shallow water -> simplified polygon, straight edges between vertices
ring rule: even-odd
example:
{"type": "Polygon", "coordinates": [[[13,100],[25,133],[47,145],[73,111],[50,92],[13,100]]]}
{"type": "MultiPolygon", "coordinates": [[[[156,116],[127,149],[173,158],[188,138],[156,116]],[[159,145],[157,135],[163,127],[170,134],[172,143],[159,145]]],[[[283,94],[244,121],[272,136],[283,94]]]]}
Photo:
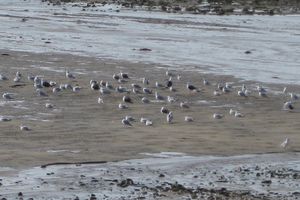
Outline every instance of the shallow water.
{"type": "Polygon", "coordinates": [[[233,75],[248,80],[255,80],[264,82],[300,84],[299,76],[300,72],[299,64],[300,44],[300,28],[299,24],[300,16],[214,16],[182,14],[170,14],[154,12],[123,10],[116,12],[117,6],[108,6],[85,11],[78,7],[64,6],[50,6],[37,0],[14,0],[10,1],[0,0],[0,45],[2,49],[38,52],[60,52],[125,60],[133,62],[154,63],[164,64],[176,68],[212,73],[233,75]],[[149,52],[139,51],[140,48],[149,48],[153,50],[149,52]],[[23,17],[29,18],[25,23],[21,21],[23,17]],[[244,54],[246,50],[251,50],[252,54],[244,54]]]}

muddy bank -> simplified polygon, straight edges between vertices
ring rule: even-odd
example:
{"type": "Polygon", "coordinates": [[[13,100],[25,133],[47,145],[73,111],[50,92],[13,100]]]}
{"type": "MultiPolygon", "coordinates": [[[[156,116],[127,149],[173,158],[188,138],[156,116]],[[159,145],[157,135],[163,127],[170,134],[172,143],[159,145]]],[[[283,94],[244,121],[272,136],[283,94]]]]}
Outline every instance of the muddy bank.
{"type": "Polygon", "coordinates": [[[271,0],[263,1],[194,1],[196,0],[188,1],[160,0],[145,1],[133,0],[95,0],[41,0],[44,2],[48,2],[53,5],[59,6],[65,3],[75,3],[74,6],[81,6],[80,2],[81,3],[87,3],[83,7],[83,9],[90,9],[88,8],[96,9],[99,4],[105,5],[108,4],[115,4],[120,5],[126,8],[142,9],[152,11],[160,11],[172,13],[183,13],[202,14],[225,15],[229,15],[233,14],[238,15],[250,15],[257,14],[264,15],[287,14],[299,14],[300,6],[299,2],[295,0],[293,1],[275,1],[271,0]]]}
{"type": "Polygon", "coordinates": [[[300,169],[299,154],[293,153],[277,154],[249,155],[226,157],[217,157],[211,156],[197,157],[193,157],[178,153],[165,152],[158,154],[147,154],[149,158],[133,160],[127,160],[120,162],[103,164],[50,166],[45,168],[35,168],[18,172],[14,175],[10,175],[1,176],[0,187],[1,197],[9,199],[17,198],[30,199],[94,199],[166,199],[235,199],[254,200],[263,199],[265,200],[296,199],[300,197],[299,191],[300,169]]]}

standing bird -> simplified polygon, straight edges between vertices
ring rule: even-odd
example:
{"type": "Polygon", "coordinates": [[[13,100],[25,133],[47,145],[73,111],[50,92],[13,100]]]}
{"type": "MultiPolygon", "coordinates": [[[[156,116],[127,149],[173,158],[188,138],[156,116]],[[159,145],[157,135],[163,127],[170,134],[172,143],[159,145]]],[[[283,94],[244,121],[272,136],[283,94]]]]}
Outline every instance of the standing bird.
{"type": "Polygon", "coordinates": [[[122,124],[126,126],[131,126],[133,125],[129,122],[130,121],[124,118],[123,120],[122,118],[122,124]]]}
{"type": "Polygon", "coordinates": [[[186,86],[187,89],[194,92],[198,92],[198,89],[193,85],[192,85],[188,82],[186,86]]]}
{"type": "Polygon", "coordinates": [[[144,97],[141,99],[142,103],[146,104],[150,103],[150,100],[145,97],[144,97]]]}
{"type": "Polygon", "coordinates": [[[283,106],[283,109],[286,110],[293,110],[294,108],[294,106],[293,106],[291,101],[287,101],[289,102],[285,102],[283,106]]]}
{"type": "Polygon", "coordinates": [[[205,79],[203,79],[203,85],[207,85],[205,86],[210,85],[209,81],[205,79]]]}
{"type": "Polygon", "coordinates": [[[128,96],[123,96],[123,102],[129,103],[133,103],[131,98],[128,96]]]}
{"type": "Polygon", "coordinates": [[[156,92],[155,91],[155,96],[156,100],[164,100],[164,97],[161,95],[160,95],[156,92]]]}
{"type": "Polygon", "coordinates": [[[70,74],[69,70],[66,70],[65,74],[66,78],[71,79],[75,79],[75,77],[71,72],[70,74]]]}
{"type": "Polygon", "coordinates": [[[30,131],[30,128],[26,126],[22,125],[20,125],[20,130],[23,131],[30,131]]]}
{"type": "Polygon", "coordinates": [[[100,88],[99,84],[95,81],[96,82],[92,82],[90,85],[92,90],[99,90],[100,88]]]}
{"type": "Polygon", "coordinates": [[[192,117],[188,116],[185,116],[184,119],[185,122],[193,122],[194,121],[192,117]]]}
{"type": "Polygon", "coordinates": [[[142,77],[142,83],[145,85],[149,85],[149,80],[148,79],[144,77],[143,79],[142,77]]]}
{"type": "Polygon", "coordinates": [[[5,93],[1,96],[6,100],[10,100],[13,99],[12,94],[13,93],[5,93]]]}
{"type": "Polygon", "coordinates": [[[113,74],[113,79],[117,81],[120,79],[120,76],[116,74],[113,74]]]}
{"type": "Polygon", "coordinates": [[[223,117],[223,115],[218,113],[214,113],[213,116],[214,119],[222,119],[223,117]]]}
{"type": "Polygon", "coordinates": [[[172,87],[173,83],[172,81],[172,77],[168,77],[170,78],[166,81],[166,87],[168,88],[172,87]]]}
{"type": "Polygon", "coordinates": [[[168,123],[172,123],[173,119],[173,115],[172,112],[169,112],[167,116],[167,121],[168,123]]]}
{"type": "Polygon", "coordinates": [[[129,75],[126,73],[121,72],[120,75],[123,79],[129,79],[129,75]]]}
{"type": "Polygon", "coordinates": [[[169,110],[167,108],[163,107],[161,109],[161,113],[164,114],[169,114],[169,110]]]}
{"type": "Polygon", "coordinates": [[[288,148],[288,147],[290,143],[290,142],[289,138],[286,138],[280,145],[281,147],[285,149],[288,148]]]}

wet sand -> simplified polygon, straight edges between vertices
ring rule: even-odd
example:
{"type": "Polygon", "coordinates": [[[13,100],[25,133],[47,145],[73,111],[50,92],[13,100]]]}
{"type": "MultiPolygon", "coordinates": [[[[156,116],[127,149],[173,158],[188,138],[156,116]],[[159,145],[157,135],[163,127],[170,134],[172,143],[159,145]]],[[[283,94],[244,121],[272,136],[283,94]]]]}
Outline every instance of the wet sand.
{"type": "MultiPolygon", "coordinates": [[[[141,84],[141,78],[145,76],[150,79],[150,88],[155,90],[155,81],[163,82],[167,79],[164,66],[101,59],[63,54],[41,54],[22,52],[11,52],[2,50],[1,53],[9,53],[9,56],[0,55],[0,72],[9,77],[10,81],[1,81],[0,93],[9,92],[16,93],[13,100],[9,101],[1,100],[1,115],[13,118],[8,122],[0,122],[0,158],[2,167],[26,168],[52,162],[113,161],[145,157],[140,153],[175,152],[182,152],[192,155],[237,155],[253,153],[283,152],[279,145],[287,136],[292,142],[290,147],[287,151],[299,151],[300,144],[299,135],[299,104],[295,104],[296,109],[292,112],[282,111],[283,102],[290,98],[278,93],[271,93],[265,98],[259,97],[254,89],[258,83],[252,82],[247,82],[228,76],[219,76],[183,70],[172,72],[182,76],[182,81],[174,80],[174,87],[178,92],[171,92],[165,89],[157,89],[162,96],[175,96],[179,100],[172,104],[165,102],[155,102],[145,105],[140,100],[143,95],[130,94],[134,101],[127,110],[119,110],[118,105],[121,101],[123,94],[114,93],[103,97],[104,105],[97,104],[99,92],[90,90],[89,83],[90,79],[110,81],[115,87],[119,84],[112,79],[113,74],[121,71],[130,73],[131,80],[121,86],[129,87],[132,82],[141,84]],[[27,74],[36,75],[43,75],[45,80],[53,80],[59,83],[69,83],[82,87],[81,91],[77,93],[66,91],[53,95],[50,89],[43,89],[50,95],[46,97],[37,97],[31,82],[27,80],[27,74]],[[216,97],[212,95],[217,82],[233,82],[233,92],[216,97]],[[165,118],[160,112],[162,105],[167,107],[174,113],[174,123],[168,124],[165,118]],[[253,91],[248,98],[237,96],[237,91],[241,86],[243,82],[253,91]],[[120,119],[129,114],[138,120],[130,127],[124,127],[120,119]],[[25,85],[15,87],[12,80],[16,71],[20,71],[24,76],[21,83],[25,85]],[[200,93],[191,93],[185,89],[187,80],[202,89],[200,93]],[[238,119],[229,115],[229,108],[236,108],[246,116],[238,119]],[[153,120],[153,127],[147,127],[139,122],[140,117],[147,117],[153,120]],[[76,79],[71,81],[65,79],[64,74],[65,67],[75,74],[76,79]],[[179,107],[179,101],[189,101],[190,109],[183,109],[179,107]],[[19,128],[20,123],[28,126],[33,130],[23,133],[19,128]],[[226,115],[223,119],[216,120],[211,116],[216,112],[226,115]],[[192,116],[195,122],[187,123],[183,120],[186,115],[192,116]],[[55,104],[55,109],[51,110],[44,108],[47,102],[55,104]],[[203,76],[212,83],[209,87],[202,84],[203,76]]],[[[284,85],[270,85],[264,84],[271,91],[281,91],[284,85]]],[[[291,93],[299,91],[299,86],[287,86],[291,93]]],[[[154,95],[147,95],[150,99],[154,100],[154,95]]]]}

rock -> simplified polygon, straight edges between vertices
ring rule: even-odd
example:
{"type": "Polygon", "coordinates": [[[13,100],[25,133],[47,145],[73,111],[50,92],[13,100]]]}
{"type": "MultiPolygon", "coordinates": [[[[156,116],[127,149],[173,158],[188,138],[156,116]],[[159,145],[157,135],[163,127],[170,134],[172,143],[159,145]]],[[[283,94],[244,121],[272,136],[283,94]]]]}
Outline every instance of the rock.
{"type": "Polygon", "coordinates": [[[122,180],[119,184],[116,184],[121,187],[127,187],[134,184],[133,180],[131,179],[124,179],[126,180],[122,180]]]}
{"type": "Polygon", "coordinates": [[[151,49],[147,48],[141,48],[138,50],[143,51],[153,51],[151,49]]]}
{"type": "Polygon", "coordinates": [[[271,180],[264,180],[260,183],[269,185],[273,182],[271,180]]]}

